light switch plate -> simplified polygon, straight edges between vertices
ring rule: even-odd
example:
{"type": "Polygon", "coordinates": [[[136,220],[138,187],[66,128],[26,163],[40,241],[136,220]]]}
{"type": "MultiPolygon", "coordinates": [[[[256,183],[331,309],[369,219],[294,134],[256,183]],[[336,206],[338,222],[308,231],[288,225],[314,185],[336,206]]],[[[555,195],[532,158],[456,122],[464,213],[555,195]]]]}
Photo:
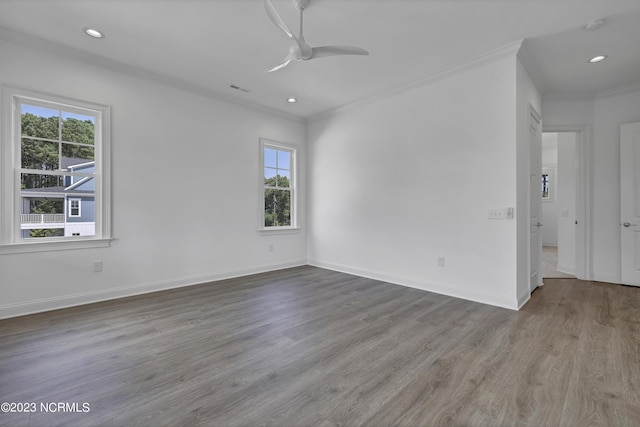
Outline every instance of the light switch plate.
{"type": "Polygon", "coordinates": [[[505,210],[501,208],[490,208],[488,212],[488,219],[499,220],[505,219],[505,210]]]}

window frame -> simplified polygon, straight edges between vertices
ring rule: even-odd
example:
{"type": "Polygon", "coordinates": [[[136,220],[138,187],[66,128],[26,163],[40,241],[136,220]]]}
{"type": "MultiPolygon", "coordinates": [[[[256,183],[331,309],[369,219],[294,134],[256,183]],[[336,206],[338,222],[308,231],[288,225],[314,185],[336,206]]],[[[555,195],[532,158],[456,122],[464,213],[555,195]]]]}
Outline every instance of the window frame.
{"type": "Polygon", "coordinates": [[[0,86],[0,122],[2,129],[0,144],[0,173],[3,183],[0,189],[0,254],[13,253],[40,252],[44,251],[92,248],[109,246],[112,239],[111,232],[111,161],[110,106],[31,90],[5,86],[0,86]],[[21,170],[20,155],[21,125],[20,104],[24,102],[34,105],[57,108],[67,112],[75,112],[95,117],[95,137],[94,141],[95,181],[95,234],[91,236],[82,236],[50,237],[39,239],[22,239],[20,228],[21,198],[19,185],[21,170]]]}
{"type": "Polygon", "coordinates": [[[551,167],[545,167],[542,169],[541,180],[541,200],[544,202],[548,202],[553,201],[553,188],[555,184],[554,179],[554,169],[551,167]],[[545,176],[547,177],[546,182],[547,196],[545,197],[544,193],[545,187],[545,176]]]}
{"type": "Polygon", "coordinates": [[[77,218],[82,217],[81,209],[82,199],[78,198],[68,198],[68,203],[69,215],[67,216],[77,218]],[[77,208],[74,208],[73,205],[74,202],[77,202],[77,208]],[[77,209],[77,214],[73,213],[74,209],[77,209]]]}
{"type": "Polygon", "coordinates": [[[258,230],[262,232],[282,232],[295,231],[300,229],[298,221],[298,197],[297,190],[298,172],[297,155],[298,147],[292,144],[272,140],[264,138],[259,138],[259,217],[258,230]],[[267,188],[264,181],[265,162],[264,155],[267,148],[283,151],[288,151],[290,154],[290,185],[289,189],[291,198],[290,205],[291,225],[283,226],[265,226],[265,212],[264,208],[265,200],[265,191],[267,188]]]}

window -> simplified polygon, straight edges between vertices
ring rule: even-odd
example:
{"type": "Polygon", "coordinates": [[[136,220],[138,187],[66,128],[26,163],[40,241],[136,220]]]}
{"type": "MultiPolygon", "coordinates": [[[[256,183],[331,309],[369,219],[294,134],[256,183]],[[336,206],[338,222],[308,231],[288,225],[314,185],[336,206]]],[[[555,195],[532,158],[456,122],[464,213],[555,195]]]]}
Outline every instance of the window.
{"type": "Polygon", "coordinates": [[[553,174],[553,169],[549,168],[545,168],[542,172],[541,180],[542,190],[542,201],[549,201],[553,200],[552,196],[553,174]]]}
{"type": "Polygon", "coordinates": [[[109,107],[4,87],[2,91],[3,122],[1,175],[6,183],[0,190],[0,200],[4,207],[0,213],[0,253],[47,250],[59,248],[106,246],[110,237],[109,214],[109,107]]]}
{"type": "Polygon", "coordinates": [[[79,199],[69,199],[69,216],[72,217],[81,217],[81,200],[79,199]]]}
{"type": "Polygon", "coordinates": [[[293,146],[266,140],[260,140],[262,188],[261,195],[261,213],[260,217],[261,229],[271,229],[296,228],[296,196],[295,191],[296,151],[293,146]]]}

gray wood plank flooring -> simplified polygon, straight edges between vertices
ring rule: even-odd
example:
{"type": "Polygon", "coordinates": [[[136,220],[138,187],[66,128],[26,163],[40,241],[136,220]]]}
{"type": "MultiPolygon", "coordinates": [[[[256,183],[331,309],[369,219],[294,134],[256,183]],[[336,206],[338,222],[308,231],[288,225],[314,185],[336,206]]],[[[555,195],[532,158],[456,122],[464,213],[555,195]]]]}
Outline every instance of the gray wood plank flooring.
{"type": "Polygon", "coordinates": [[[307,266],[0,321],[0,402],[89,403],[90,412],[66,412],[0,413],[0,426],[434,426],[439,425],[640,426],[640,288],[564,279],[547,280],[522,310],[516,312],[354,276],[307,266]]]}

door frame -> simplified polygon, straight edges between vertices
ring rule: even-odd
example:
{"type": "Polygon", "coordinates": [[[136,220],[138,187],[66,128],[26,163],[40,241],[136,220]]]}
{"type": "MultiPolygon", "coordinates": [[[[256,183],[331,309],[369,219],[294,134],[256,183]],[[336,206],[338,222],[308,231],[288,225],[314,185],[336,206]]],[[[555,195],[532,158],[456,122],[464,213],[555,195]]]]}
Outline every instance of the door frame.
{"type": "Polygon", "coordinates": [[[576,209],[576,267],[576,278],[583,280],[593,280],[592,225],[592,150],[591,125],[546,125],[542,122],[542,132],[572,132],[576,134],[577,178],[576,209]]]}
{"type": "Polygon", "coordinates": [[[634,243],[635,238],[638,232],[636,228],[624,228],[623,224],[629,222],[637,223],[640,219],[636,211],[637,193],[638,189],[633,184],[638,172],[637,155],[634,144],[637,131],[640,127],[640,121],[620,124],[620,212],[620,239],[621,243],[620,272],[620,284],[631,286],[640,287],[640,280],[635,260],[638,250],[634,243]],[[630,158],[623,156],[631,154],[630,158]]]}
{"type": "Polygon", "coordinates": [[[541,223],[542,217],[542,198],[540,187],[542,168],[542,135],[543,131],[541,119],[541,114],[537,111],[533,105],[529,104],[528,120],[529,140],[529,182],[528,186],[529,190],[529,210],[528,214],[529,230],[529,245],[530,249],[529,258],[529,292],[531,293],[537,288],[543,285],[542,268],[542,233],[540,227],[544,225],[541,223]],[[537,225],[532,225],[532,209],[536,209],[537,225]],[[535,232],[537,240],[534,249],[533,234],[534,236],[533,227],[537,227],[535,232]],[[532,191],[536,191],[535,203],[536,207],[532,206],[533,195],[532,191]],[[536,141],[531,136],[531,129],[534,128],[536,133],[536,141]],[[532,190],[532,184],[531,179],[535,179],[536,185],[536,190],[532,190]],[[532,170],[534,161],[536,165],[535,171],[532,170]]]}

